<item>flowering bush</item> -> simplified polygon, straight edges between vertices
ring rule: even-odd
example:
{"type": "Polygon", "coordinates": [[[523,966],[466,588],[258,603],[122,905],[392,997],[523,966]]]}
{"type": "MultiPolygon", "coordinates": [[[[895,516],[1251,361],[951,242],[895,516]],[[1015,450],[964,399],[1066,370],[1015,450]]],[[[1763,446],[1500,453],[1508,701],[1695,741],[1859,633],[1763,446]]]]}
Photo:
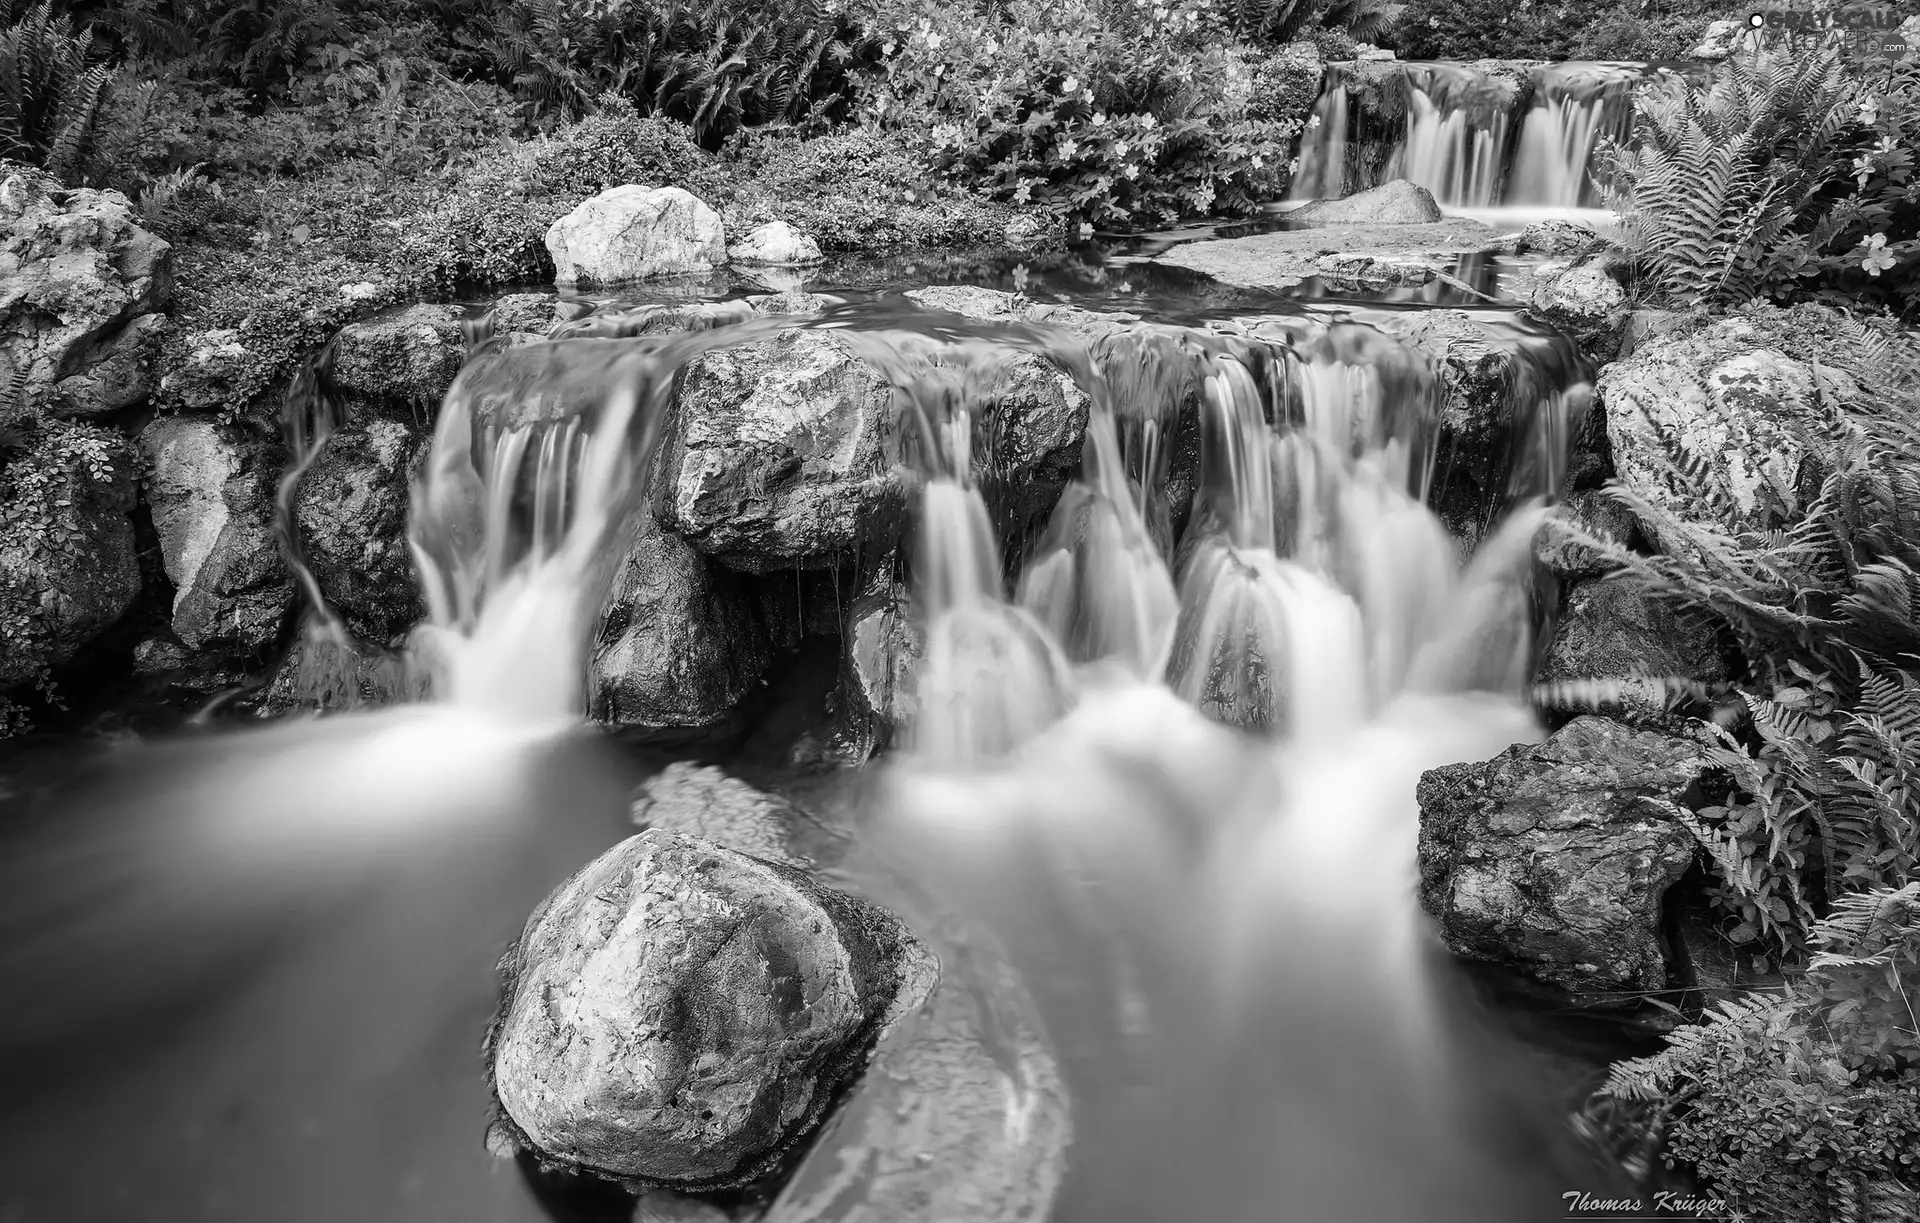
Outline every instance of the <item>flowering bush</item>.
{"type": "Polygon", "coordinates": [[[899,17],[881,44],[880,78],[865,101],[871,118],[881,124],[925,127],[936,166],[1009,203],[1043,205],[1095,224],[1123,225],[1200,214],[1245,214],[1282,193],[1291,141],[1300,129],[1301,117],[1254,117],[1254,52],[1222,38],[1210,0],[1071,0],[1063,4],[1010,0],[999,23],[981,23],[970,13],[919,8],[899,17]]]}

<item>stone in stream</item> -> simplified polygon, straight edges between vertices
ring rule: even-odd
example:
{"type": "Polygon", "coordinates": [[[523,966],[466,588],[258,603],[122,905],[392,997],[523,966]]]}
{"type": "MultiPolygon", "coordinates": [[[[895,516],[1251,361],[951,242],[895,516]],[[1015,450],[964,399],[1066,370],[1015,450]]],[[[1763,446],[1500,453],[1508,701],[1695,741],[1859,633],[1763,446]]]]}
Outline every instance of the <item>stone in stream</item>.
{"type": "Polygon", "coordinates": [[[692,194],[680,188],[625,185],[603,191],[552,224],[546,236],[546,245],[556,267],[556,282],[562,286],[619,284],[664,276],[709,272],[726,264],[727,255],[724,228],[719,215],[692,194]]]}
{"type": "Polygon", "coordinates": [[[938,971],[932,959],[897,919],[865,900],[824,887],[795,869],[762,861],[695,838],[649,829],[615,846],[564,883],[530,917],[520,941],[502,963],[504,999],[487,1047],[494,1085],[508,1137],[556,1169],[593,1174],[634,1188],[715,1189],[750,1185],[777,1171],[819,1122],[891,1023],[926,1000],[938,971]]]}
{"type": "MultiPolygon", "coordinates": [[[[755,573],[830,566],[851,561],[863,547],[890,544],[903,524],[908,491],[899,469],[901,423],[894,387],[846,338],[831,331],[792,330],[768,339],[704,353],[689,363],[681,380],[673,430],[664,441],[662,525],[726,566],[755,573]]],[[[1087,419],[1087,401],[1067,376],[1036,356],[1014,354],[964,373],[976,421],[975,452],[994,477],[1016,491],[1056,489],[1076,462],[1087,419]]],[[[945,291],[922,304],[959,313],[985,309],[975,294],[945,291]]],[[[754,313],[811,313],[820,298],[763,298],[754,313]]],[[[977,291],[1011,311],[1027,304],[1012,295],[977,291]]],[[[921,362],[910,367],[910,377],[934,371],[921,362]]],[[[1044,513],[1043,495],[1022,510],[1044,513]]]]}
{"type": "Polygon", "coordinates": [[[1306,227],[1390,225],[1439,222],[1443,214],[1432,193],[1425,188],[1403,179],[1394,179],[1375,187],[1336,200],[1317,200],[1285,213],[1285,219],[1290,225],[1306,227]]]}
{"type": "Polygon", "coordinates": [[[758,267],[803,267],[823,263],[822,252],[814,239],[785,222],[776,220],[756,226],[743,238],[728,247],[727,253],[730,263],[758,267]]]}
{"type": "Polygon", "coordinates": [[[1694,862],[1699,847],[1687,821],[1707,801],[1702,783],[1710,768],[1703,745],[1692,738],[1629,727],[1600,717],[1583,715],[1537,746],[1516,745],[1492,760],[1431,769],[1419,782],[1421,899],[1449,948],[1465,958],[1504,964],[1547,984],[1578,994],[1662,990],[1669,980],[1661,933],[1663,898],[1694,862]]]}
{"type": "Polygon", "coordinates": [[[410,480],[421,441],[412,426],[386,417],[368,415],[340,427],[308,468],[294,498],[293,511],[310,570],[324,597],[358,637],[389,644],[419,619],[422,607],[406,532],[410,505],[410,480]]]}
{"type": "Polygon", "coordinates": [[[845,853],[847,837],[786,798],[757,789],[715,767],[676,761],[641,785],[631,805],[632,820],[640,827],[697,837],[768,862],[802,868],[839,858],[845,853]]]}
{"type": "Polygon", "coordinates": [[[659,732],[703,730],[723,725],[743,697],[759,683],[772,657],[766,633],[739,576],[713,566],[679,535],[662,529],[649,511],[637,514],[632,538],[615,574],[590,660],[588,690],[593,716],[616,726],[659,732]]]}

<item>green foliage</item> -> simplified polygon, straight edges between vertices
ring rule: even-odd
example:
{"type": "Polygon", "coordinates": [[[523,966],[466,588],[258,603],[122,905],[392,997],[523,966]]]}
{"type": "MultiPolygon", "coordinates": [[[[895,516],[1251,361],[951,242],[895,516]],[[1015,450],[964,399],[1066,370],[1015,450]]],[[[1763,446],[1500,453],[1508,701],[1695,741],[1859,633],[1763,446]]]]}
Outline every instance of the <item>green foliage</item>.
{"type": "Polygon", "coordinates": [[[1212,23],[1225,28],[1235,38],[1252,43],[1276,46],[1326,30],[1338,30],[1359,41],[1377,42],[1393,28],[1405,6],[1381,0],[1220,0],[1212,6],[1216,17],[1212,23]]]}
{"type": "Polygon", "coordinates": [[[1093,0],[1059,4],[1011,0],[997,25],[981,23],[968,13],[943,10],[899,16],[882,48],[883,64],[868,101],[870,116],[881,125],[928,131],[936,166],[989,195],[1019,205],[1036,204],[1097,224],[1167,222],[1193,214],[1245,215],[1282,193],[1291,143],[1302,121],[1254,118],[1253,51],[1221,40],[1209,29],[1211,10],[1192,0],[1147,9],[1093,0]]]}
{"type": "Polygon", "coordinates": [[[765,220],[783,219],[811,234],[828,253],[934,247],[954,249],[1000,242],[1014,211],[928,175],[925,160],[897,137],[865,126],[807,139],[784,136],[755,137],[724,168],[732,178],[731,197],[722,208],[729,232],[739,232],[765,220]]]}
{"type": "Polygon", "coordinates": [[[92,30],[75,33],[70,16],[54,16],[48,1],[17,9],[19,0],[0,0],[0,20],[13,19],[13,24],[0,31],[0,156],[42,166],[62,181],[74,181],[85,168],[98,136],[100,114],[111,92],[113,71],[97,61],[92,30]]]}
{"type": "Polygon", "coordinates": [[[72,508],[93,498],[88,485],[108,485],[128,472],[132,460],[123,438],[93,426],[57,419],[41,419],[23,414],[19,403],[10,402],[0,429],[15,441],[0,471],[0,607],[0,673],[18,682],[22,672],[45,686],[45,660],[53,635],[42,600],[45,573],[89,562],[88,537],[72,508]]]}
{"type": "Polygon", "coordinates": [[[1836,44],[1739,56],[1725,63],[1705,84],[1680,82],[1641,91],[1633,149],[1610,149],[1605,170],[1622,216],[1627,245],[1655,298],[1678,303],[1737,303],[1758,295],[1836,301],[1876,301],[1909,311],[1920,309],[1920,279],[1896,271],[1920,250],[1920,189],[1909,144],[1920,134],[1920,58],[1869,71],[1843,58],[1836,44]]]}
{"type": "Polygon", "coordinates": [[[1697,44],[1713,18],[1744,18],[1748,10],[1735,8],[1722,0],[1630,0],[1624,5],[1605,0],[1563,0],[1559,3],[1523,0],[1410,0],[1390,36],[1403,58],[1471,60],[1492,57],[1508,58],[1632,60],[1678,60],[1697,44]]]}
{"type": "Polygon", "coordinates": [[[553,269],[543,241],[548,228],[582,200],[612,186],[628,183],[681,186],[710,201],[724,182],[713,157],[696,145],[687,127],[664,119],[639,116],[634,107],[618,97],[605,99],[599,112],[553,136],[504,148],[483,158],[444,196],[408,222],[401,252],[414,277],[445,290],[461,284],[504,284],[549,278],[553,269]]]}
{"type": "Polygon", "coordinates": [[[512,86],[541,110],[572,119],[588,111],[603,94],[628,97],[644,114],[659,114],[691,125],[698,139],[712,149],[740,126],[797,122],[846,110],[853,33],[840,12],[815,0],[673,0],[658,5],[634,0],[508,0],[461,37],[484,57],[501,83],[512,86]]]}
{"type": "Polygon", "coordinates": [[[1650,1104],[1667,1117],[1668,1160],[1694,1169],[1740,1219],[1910,1219],[1920,1200],[1920,883],[1847,897],[1812,933],[1818,953],[1803,976],[1778,997],[1750,996],[1725,1002],[1703,1023],[1680,1028],[1660,1053],[1613,1066],[1605,1094],[1650,1104]]]}

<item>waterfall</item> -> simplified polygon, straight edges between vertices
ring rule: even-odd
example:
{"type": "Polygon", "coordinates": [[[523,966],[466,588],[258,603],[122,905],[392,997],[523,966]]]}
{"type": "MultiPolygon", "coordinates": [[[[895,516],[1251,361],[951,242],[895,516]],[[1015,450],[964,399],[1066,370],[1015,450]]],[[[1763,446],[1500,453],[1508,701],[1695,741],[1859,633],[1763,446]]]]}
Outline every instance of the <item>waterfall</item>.
{"type": "MultiPolygon", "coordinates": [[[[1071,1094],[1076,1147],[1058,1197],[1032,1218],[1222,1222],[1286,1213],[1342,1223],[1417,1217],[1457,1223],[1538,1218],[1568,1182],[1549,1140],[1557,1123],[1514,1074],[1511,1048],[1479,1029],[1413,903],[1417,779],[1426,767],[1489,755],[1536,732],[1520,691],[1529,656],[1529,570],[1538,499],[1555,494],[1579,369],[1546,370],[1515,388],[1520,449],[1492,503],[1516,507],[1466,565],[1433,512],[1442,408],[1435,372],[1409,348],[1361,322],[1296,317],[1211,329],[975,322],[880,302],[802,318],[715,312],[701,330],[649,334],[644,318],[545,343],[480,345],[448,394],[415,487],[410,536],[428,609],[410,657],[432,701],[154,748],[103,771],[53,837],[0,860],[0,931],[0,973],[35,1001],[0,1026],[0,1132],[22,1168],[0,1191],[0,1216],[188,1218],[211,1200],[235,1218],[531,1220],[549,1216],[481,1144],[487,1090],[475,1052],[493,996],[497,953],[548,888],[629,828],[621,759],[580,728],[588,637],[648,487],[680,370],[703,353],[805,327],[832,329],[894,386],[896,475],[913,494],[914,609],[926,637],[905,750],[869,778],[879,799],[864,860],[991,934],[1034,995],[1071,1094]],[[1087,416],[1078,475],[1027,547],[984,490],[983,402],[1008,361],[1038,357],[1069,377],[1087,416]],[[97,903],[73,904],[73,878],[99,879],[97,903]]],[[[829,1125],[805,1159],[913,1163],[911,1152],[849,1152],[829,1125]]],[[[1006,1113],[954,1121],[1017,1131],[1021,1101],[1011,1079],[1006,1113]]],[[[872,1219],[856,1200],[834,1202],[839,1223],[872,1219]]],[[[799,1223],[776,1198],[769,1223],[799,1223]]]]}
{"type": "Polygon", "coordinates": [[[1601,142],[1630,138],[1633,88],[1646,74],[1646,65],[1599,63],[1533,64],[1410,63],[1365,66],[1369,87],[1357,98],[1353,67],[1330,64],[1300,147],[1299,162],[1288,199],[1336,198],[1398,177],[1428,188],[1444,208],[1593,207],[1601,201],[1592,173],[1601,142]]]}

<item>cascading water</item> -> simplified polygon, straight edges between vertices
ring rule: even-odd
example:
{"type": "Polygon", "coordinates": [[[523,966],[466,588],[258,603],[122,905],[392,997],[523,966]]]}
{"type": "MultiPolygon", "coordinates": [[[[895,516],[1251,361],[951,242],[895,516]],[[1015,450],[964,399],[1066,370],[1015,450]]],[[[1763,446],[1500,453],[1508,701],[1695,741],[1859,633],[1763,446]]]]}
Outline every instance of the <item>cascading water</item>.
{"type": "Polygon", "coordinates": [[[1648,74],[1645,65],[1602,63],[1530,64],[1501,69],[1474,64],[1412,62],[1373,68],[1364,78],[1364,96],[1385,114],[1374,114],[1354,96],[1362,86],[1343,65],[1330,65],[1300,149],[1299,164],[1287,197],[1294,200],[1338,198],[1398,177],[1427,188],[1444,208],[1591,208],[1602,202],[1592,171],[1603,140],[1624,141],[1630,136],[1634,86],[1648,74]]]}
{"type": "MultiPolygon", "coordinates": [[[[1534,512],[1516,511],[1465,570],[1424,499],[1435,485],[1438,426],[1434,381],[1371,327],[1291,319],[1229,335],[1139,326],[1088,346],[1063,327],[958,323],[919,312],[834,310],[811,320],[715,310],[701,329],[652,335],[646,318],[539,345],[483,347],[448,394],[416,492],[411,535],[430,614],[410,657],[434,701],[146,752],[107,770],[64,825],[6,859],[0,897],[0,975],[39,1005],[0,1030],[12,1097],[0,1105],[0,1138],[30,1171],[0,1186],[0,1218],[532,1219],[542,1210],[480,1147],[486,1093],[472,1051],[492,1001],[491,958],[548,887],[620,834],[624,769],[577,733],[588,637],[645,480],[678,369],[702,352],[804,326],[834,329],[896,386],[919,512],[913,571],[927,639],[908,751],[884,776],[872,855],[1002,947],[1034,996],[1071,1092],[1075,1147],[1049,1218],[1065,1221],[1271,1217],[1525,1219],[1559,1199],[1553,1121],[1463,1013],[1413,902],[1414,782],[1425,767],[1489,754],[1533,733],[1518,687],[1528,668],[1526,564],[1534,512]],[[1041,353],[1074,377],[1088,413],[1081,473],[1011,576],[975,453],[998,363],[1041,353]],[[99,878],[106,902],[83,914],[38,877],[99,878]],[[1174,474],[1171,441],[1188,420],[1198,428],[1199,471],[1174,474]]],[[[830,1130],[794,1178],[866,1159],[830,1130]]],[[[1034,1099],[1009,1070],[1007,1132],[1027,1126],[1034,1099]]],[[[1557,460],[1524,463],[1529,493],[1551,495],[1557,460]]],[[[852,1198],[825,1217],[904,1223],[852,1198]]],[[[766,1217],[782,1223],[817,1220],[789,1194],[766,1217]]],[[[951,972],[972,961],[928,923],[951,972]]],[[[1538,411],[1574,410],[1580,398],[1558,387],[1538,411]]],[[[846,1107],[885,1089],[883,1065],[846,1107]]]]}

